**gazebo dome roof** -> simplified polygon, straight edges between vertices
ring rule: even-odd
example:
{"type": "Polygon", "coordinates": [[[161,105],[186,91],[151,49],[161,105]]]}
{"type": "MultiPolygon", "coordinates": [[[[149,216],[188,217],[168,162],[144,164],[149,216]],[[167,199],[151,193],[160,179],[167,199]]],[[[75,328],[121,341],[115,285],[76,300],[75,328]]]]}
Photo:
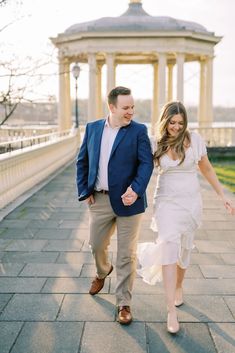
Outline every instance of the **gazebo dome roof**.
{"type": "Polygon", "coordinates": [[[140,1],[132,1],[129,3],[129,7],[125,13],[118,17],[105,17],[95,20],[82,23],[75,24],[66,29],[65,34],[72,34],[84,32],[92,33],[93,32],[113,32],[111,31],[120,32],[131,31],[135,32],[170,31],[187,31],[206,34],[210,35],[214,33],[208,31],[205,27],[197,23],[188,21],[180,20],[171,17],[159,16],[152,16],[145,12],[140,1]]]}

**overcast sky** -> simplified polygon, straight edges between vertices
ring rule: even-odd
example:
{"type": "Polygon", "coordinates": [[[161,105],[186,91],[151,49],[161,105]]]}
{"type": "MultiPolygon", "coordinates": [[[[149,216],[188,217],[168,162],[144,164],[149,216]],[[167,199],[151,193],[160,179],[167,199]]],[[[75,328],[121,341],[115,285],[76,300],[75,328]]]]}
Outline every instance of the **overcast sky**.
{"type": "MultiPolygon", "coordinates": [[[[23,57],[30,55],[34,58],[41,56],[52,51],[52,45],[49,38],[55,36],[74,24],[109,16],[118,16],[125,12],[128,6],[129,0],[68,0],[64,1],[54,0],[22,0],[20,5],[16,5],[14,0],[10,0],[10,4],[4,8],[0,9],[0,28],[18,18],[17,22],[0,32],[1,50],[1,56],[7,58],[13,53],[23,57]]],[[[235,106],[235,26],[234,16],[235,12],[235,0],[142,0],[144,10],[153,16],[168,16],[179,19],[200,23],[210,31],[223,38],[215,48],[214,73],[214,105],[235,106]]],[[[131,87],[136,98],[151,98],[152,88],[151,65],[118,66],[117,75],[117,83],[131,87]]],[[[185,103],[198,105],[199,77],[199,64],[194,64],[185,65],[185,103]]],[[[38,90],[42,96],[57,95],[58,89],[57,76],[49,76],[43,85],[39,86],[38,90]]],[[[84,98],[88,93],[87,79],[88,71],[87,65],[83,65],[81,75],[79,79],[79,97],[84,98]]],[[[56,64],[45,69],[47,74],[56,72],[57,68],[56,64]]]]}

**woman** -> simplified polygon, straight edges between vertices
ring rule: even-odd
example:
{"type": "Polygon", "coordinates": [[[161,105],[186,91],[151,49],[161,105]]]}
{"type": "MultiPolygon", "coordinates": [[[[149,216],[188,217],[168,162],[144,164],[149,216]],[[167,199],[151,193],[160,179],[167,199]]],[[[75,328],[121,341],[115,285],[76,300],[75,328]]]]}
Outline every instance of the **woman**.
{"type": "Polygon", "coordinates": [[[160,118],[157,148],[154,154],[154,158],[158,171],[158,178],[155,196],[155,202],[152,229],[159,232],[156,243],[143,243],[138,245],[138,259],[141,267],[138,271],[144,281],[152,285],[163,279],[166,296],[168,314],[167,321],[167,330],[171,333],[177,333],[179,329],[176,307],[183,304],[183,294],[182,285],[186,269],[189,265],[191,251],[193,247],[194,233],[201,223],[202,203],[197,172],[197,166],[217,193],[229,213],[235,214],[235,209],[226,198],[213,168],[208,159],[205,144],[200,135],[194,132],[190,133],[187,129],[187,114],[182,102],[170,102],[164,106],[160,118]]]}

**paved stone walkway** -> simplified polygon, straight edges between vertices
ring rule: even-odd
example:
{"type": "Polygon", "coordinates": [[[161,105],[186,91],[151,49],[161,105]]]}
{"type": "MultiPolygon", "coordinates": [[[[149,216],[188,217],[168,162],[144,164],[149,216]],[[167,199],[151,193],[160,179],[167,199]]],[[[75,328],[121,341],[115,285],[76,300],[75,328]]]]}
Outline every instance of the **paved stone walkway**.
{"type": "MultiPolygon", "coordinates": [[[[93,297],[87,294],[91,280],[95,271],[91,254],[88,245],[88,215],[85,203],[77,203],[74,179],[74,166],[71,165],[30,198],[8,215],[0,224],[0,353],[152,353],[188,353],[235,352],[235,218],[227,215],[211,189],[203,183],[204,213],[203,227],[198,231],[192,261],[185,282],[185,304],[178,310],[181,327],[180,335],[172,336],[166,332],[166,313],[162,285],[148,286],[138,277],[135,282],[132,308],[135,321],[128,327],[122,327],[116,322],[115,299],[114,293],[115,283],[115,272],[108,278],[100,295],[93,297]]],[[[152,209],[149,207],[143,219],[141,231],[141,241],[151,240],[155,237],[149,228],[152,209]]],[[[110,256],[115,264],[116,243],[114,236],[110,246],[110,256]]],[[[155,180],[154,175],[148,191],[150,204],[155,180]]]]}

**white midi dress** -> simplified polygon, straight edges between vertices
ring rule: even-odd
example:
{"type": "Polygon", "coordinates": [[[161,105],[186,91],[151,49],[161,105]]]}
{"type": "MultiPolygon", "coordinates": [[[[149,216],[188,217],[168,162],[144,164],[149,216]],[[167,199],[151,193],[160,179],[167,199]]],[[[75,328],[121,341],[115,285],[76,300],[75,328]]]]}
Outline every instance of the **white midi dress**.
{"type": "Polygon", "coordinates": [[[196,229],[200,226],[202,211],[202,202],[198,177],[198,169],[197,165],[201,158],[207,154],[205,142],[197,132],[191,132],[191,145],[186,151],[184,163],[179,164],[179,160],[173,160],[166,154],[161,157],[160,161],[160,165],[157,169],[158,173],[157,184],[154,199],[154,209],[151,228],[159,233],[155,242],[139,243],[137,249],[137,255],[139,266],[137,272],[143,279],[147,283],[153,285],[162,280],[162,265],[172,264],[177,263],[183,270],[189,266],[191,250],[194,246],[193,242],[196,229]]]}

